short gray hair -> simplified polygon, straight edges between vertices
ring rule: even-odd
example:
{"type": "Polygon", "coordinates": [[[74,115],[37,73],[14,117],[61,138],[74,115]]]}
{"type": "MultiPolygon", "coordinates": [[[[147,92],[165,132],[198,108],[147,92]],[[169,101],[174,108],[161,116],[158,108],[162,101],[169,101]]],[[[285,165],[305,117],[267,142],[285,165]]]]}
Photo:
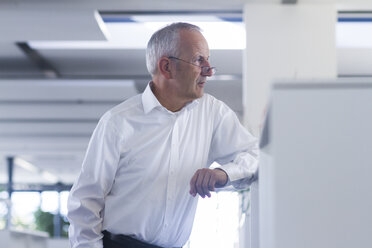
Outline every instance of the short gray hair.
{"type": "Polygon", "coordinates": [[[201,32],[201,30],[198,26],[187,23],[179,22],[177,23],[173,23],[155,32],[151,37],[147,45],[146,56],[146,62],[147,68],[149,72],[152,76],[156,74],[157,70],[157,64],[159,59],[163,56],[179,56],[179,46],[180,30],[192,30],[196,31],[201,32]]]}

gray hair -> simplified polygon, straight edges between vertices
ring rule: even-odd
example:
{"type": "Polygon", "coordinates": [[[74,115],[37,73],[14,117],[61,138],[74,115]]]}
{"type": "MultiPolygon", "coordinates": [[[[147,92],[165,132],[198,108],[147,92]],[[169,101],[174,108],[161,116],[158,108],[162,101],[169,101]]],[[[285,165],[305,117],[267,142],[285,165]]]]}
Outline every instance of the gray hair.
{"type": "Polygon", "coordinates": [[[157,64],[159,59],[163,56],[172,56],[179,57],[179,46],[180,30],[192,30],[196,31],[201,32],[201,29],[197,26],[192,24],[179,22],[177,23],[173,23],[155,32],[151,37],[147,45],[146,56],[146,62],[147,68],[149,72],[152,76],[156,74],[157,70],[157,64]]]}

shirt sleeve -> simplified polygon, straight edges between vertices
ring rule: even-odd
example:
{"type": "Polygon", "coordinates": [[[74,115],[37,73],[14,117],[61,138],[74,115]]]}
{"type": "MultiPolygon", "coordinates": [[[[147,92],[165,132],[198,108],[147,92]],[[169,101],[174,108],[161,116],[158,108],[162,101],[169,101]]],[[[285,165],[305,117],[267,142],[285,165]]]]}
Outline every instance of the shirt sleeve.
{"type": "Polygon", "coordinates": [[[228,176],[228,185],[232,185],[236,189],[243,189],[248,187],[251,183],[257,179],[258,175],[258,160],[259,156],[258,139],[249,133],[241,124],[235,113],[223,103],[222,103],[216,115],[216,124],[213,135],[209,159],[210,163],[216,162],[221,165],[219,168],[226,172],[228,176]]]}
{"type": "Polygon", "coordinates": [[[68,218],[70,222],[69,232],[70,248],[102,248],[102,221],[103,219],[101,213],[104,207],[104,200],[106,195],[110,192],[114,179],[120,157],[119,138],[116,131],[111,123],[106,120],[101,119],[93,133],[82,165],[82,169],[78,178],[75,182],[70,192],[68,200],[68,218]]]}

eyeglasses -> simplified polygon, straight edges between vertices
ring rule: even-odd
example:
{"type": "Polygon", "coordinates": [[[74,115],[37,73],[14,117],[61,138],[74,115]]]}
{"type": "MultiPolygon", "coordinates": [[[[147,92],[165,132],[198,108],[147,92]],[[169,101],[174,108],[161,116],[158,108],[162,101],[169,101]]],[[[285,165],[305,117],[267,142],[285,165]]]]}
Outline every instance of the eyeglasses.
{"type": "Polygon", "coordinates": [[[179,58],[172,56],[167,57],[170,59],[174,59],[179,60],[184,62],[198,67],[201,68],[201,74],[203,75],[210,74],[211,71],[213,76],[215,74],[217,70],[216,67],[202,66],[195,64],[179,58]]]}

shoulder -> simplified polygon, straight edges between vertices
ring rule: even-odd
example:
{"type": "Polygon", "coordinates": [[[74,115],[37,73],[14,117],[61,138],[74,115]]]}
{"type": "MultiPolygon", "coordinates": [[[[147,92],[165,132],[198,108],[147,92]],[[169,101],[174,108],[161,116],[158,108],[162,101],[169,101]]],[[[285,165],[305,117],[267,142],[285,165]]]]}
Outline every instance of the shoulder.
{"type": "Polygon", "coordinates": [[[99,122],[102,122],[109,125],[117,127],[124,123],[127,118],[134,115],[138,115],[144,112],[143,111],[143,110],[141,98],[141,94],[132,97],[126,100],[110,109],[102,115],[99,122]]]}
{"type": "Polygon", "coordinates": [[[222,101],[208,94],[204,94],[204,95],[200,100],[200,105],[203,106],[204,110],[202,111],[213,124],[214,128],[214,129],[223,126],[231,127],[231,126],[237,124],[235,123],[239,123],[239,120],[235,112],[226,104],[222,101]]]}
{"type": "Polygon", "coordinates": [[[233,112],[224,102],[209,94],[206,93],[199,99],[200,107],[209,109],[208,110],[209,112],[210,110],[212,114],[219,115],[223,115],[227,113],[228,112],[233,112]]]}

